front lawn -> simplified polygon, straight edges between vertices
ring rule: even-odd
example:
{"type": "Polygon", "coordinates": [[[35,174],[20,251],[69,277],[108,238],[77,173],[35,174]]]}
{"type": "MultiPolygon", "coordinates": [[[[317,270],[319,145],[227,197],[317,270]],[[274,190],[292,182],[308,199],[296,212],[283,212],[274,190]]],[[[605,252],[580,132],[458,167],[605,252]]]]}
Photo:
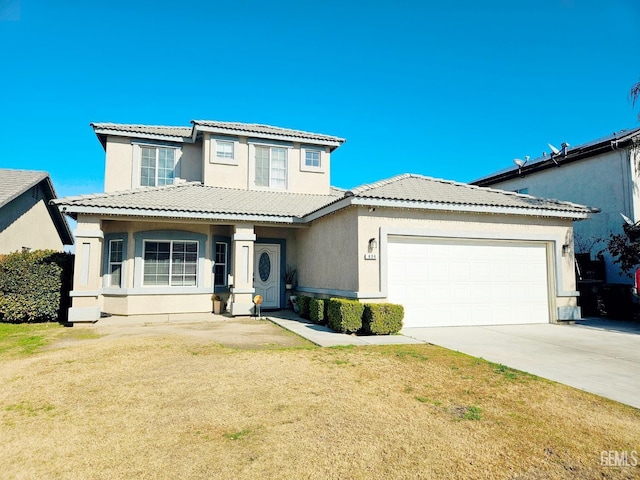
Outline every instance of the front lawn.
{"type": "Polygon", "coordinates": [[[229,348],[204,338],[174,334],[101,337],[52,325],[33,326],[17,334],[4,326],[0,330],[0,425],[2,478],[235,478],[340,478],[632,478],[640,475],[637,467],[602,466],[601,452],[640,451],[640,411],[581,391],[431,345],[329,348],[229,348]],[[80,335],[80,341],[69,342],[69,335],[80,335]]]}

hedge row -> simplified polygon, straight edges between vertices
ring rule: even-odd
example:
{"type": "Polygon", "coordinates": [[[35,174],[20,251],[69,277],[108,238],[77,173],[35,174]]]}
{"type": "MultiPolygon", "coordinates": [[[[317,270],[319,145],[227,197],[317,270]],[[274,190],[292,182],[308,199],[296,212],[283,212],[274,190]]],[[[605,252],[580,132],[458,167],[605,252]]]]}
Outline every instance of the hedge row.
{"type": "Polygon", "coordinates": [[[0,321],[18,323],[23,322],[64,321],[67,307],[72,273],[72,255],[50,250],[36,250],[11,253],[0,258],[0,321]]]}
{"type": "Polygon", "coordinates": [[[398,333],[403,326],[404,309],[402,305],[386,303],[361,303],[355,300],[339,298],[320,299],[299,295],[297,299],[299,314],[302,318],[318,323],[326,324],[335,331],[346,333],[357,333],[369,335],[384,335],[398,333]]]}

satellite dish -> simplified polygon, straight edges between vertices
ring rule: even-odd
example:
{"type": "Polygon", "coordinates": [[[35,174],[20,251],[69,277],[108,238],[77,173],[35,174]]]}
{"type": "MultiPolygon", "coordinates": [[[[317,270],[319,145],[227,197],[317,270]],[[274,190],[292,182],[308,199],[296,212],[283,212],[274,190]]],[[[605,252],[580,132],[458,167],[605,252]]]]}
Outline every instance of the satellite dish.
{"type": "Polygon", "coordinates": [[[560,153],[560,150],[556,148],[556,147],[549,143],[548,144],[552,152],[552,155],[556,155],[560,153]]]}
{"type": "Polygon", "coordinates": [[[635,225],[633,221],[625,215],[621,213],[620,214],[626,223],[627,225],[631,226],[635,225]]]}
{"type": "Polygon", "coordinates": [[[525,156],[524,159],[516,158],[513,160],[514,164],[518,166],[520,168],[524,166],[528,161],[530,158],[530,156],[525,156]]]}

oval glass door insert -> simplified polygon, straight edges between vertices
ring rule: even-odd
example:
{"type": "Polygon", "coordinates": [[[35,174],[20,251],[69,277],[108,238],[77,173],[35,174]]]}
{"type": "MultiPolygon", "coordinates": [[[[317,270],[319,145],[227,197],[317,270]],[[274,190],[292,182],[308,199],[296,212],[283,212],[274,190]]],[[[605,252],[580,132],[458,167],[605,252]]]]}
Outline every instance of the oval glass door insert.
{"type": "Polygon", "coordinates": [[[258,269],[260,278],[262,282],[266,282],[269,278],[271,270],[271,263],[270,258],[267,252],[263,252],[260,256],[258,269]]]}

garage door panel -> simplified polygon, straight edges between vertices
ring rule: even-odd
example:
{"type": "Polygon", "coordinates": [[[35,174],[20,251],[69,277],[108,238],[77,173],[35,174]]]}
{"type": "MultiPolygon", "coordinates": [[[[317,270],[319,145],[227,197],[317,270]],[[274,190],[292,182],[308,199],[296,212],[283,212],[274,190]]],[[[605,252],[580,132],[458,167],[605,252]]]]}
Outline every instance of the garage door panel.
{"type": "Polygon", "coordinates": [[[391,238],[388,243],[388,300],[405,306],[405,326],[475,325],[529,323],[543,323],[549,320],[547,259],[545,243],[521,243],[511,242],[450,240],[422,238],[391,238]]]}

